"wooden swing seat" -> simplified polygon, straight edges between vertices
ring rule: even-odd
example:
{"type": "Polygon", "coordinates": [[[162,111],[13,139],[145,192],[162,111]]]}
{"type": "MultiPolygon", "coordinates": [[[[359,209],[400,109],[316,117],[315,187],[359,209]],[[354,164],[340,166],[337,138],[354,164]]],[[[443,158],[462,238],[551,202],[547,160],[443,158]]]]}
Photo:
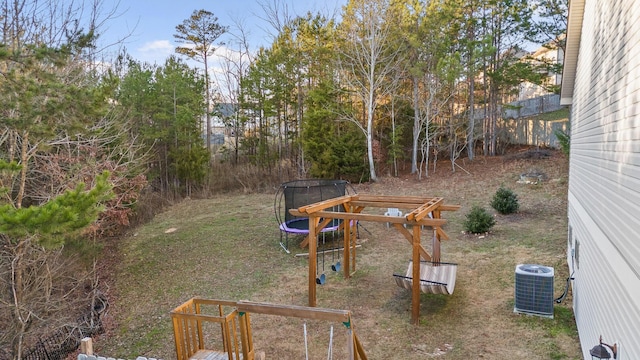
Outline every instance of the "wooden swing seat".
{"type": "MultiPolygon", "coordinates": [[[[420,288],[421,292],[429,294],[443,294],[450,295],[454,292],[457,268],[457,264],[440,262],[436,263],[425,261],[421,261],[420,266],[420,288]]],[[[398,286],[410,290],[412,289],[413,279],[411,275],[413,274],[413,262],[409,261],[406,275],[402,275],[394,274],[394,278],[398,286]]]]}

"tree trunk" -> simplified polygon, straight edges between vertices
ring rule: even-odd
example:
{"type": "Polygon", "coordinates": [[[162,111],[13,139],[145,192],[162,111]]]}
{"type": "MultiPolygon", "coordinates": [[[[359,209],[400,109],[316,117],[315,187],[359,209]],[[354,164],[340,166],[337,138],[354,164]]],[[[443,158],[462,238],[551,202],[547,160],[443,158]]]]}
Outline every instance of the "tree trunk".
{"type": "Polygon", "coordinates": [[[369,101],[367,115],[367,138],[368,158],[370,170],[370,181],[376,181],[378,180],[376,175],[374,158],[373,153],[373,121],[375,105],[374,101],[375,101],[374,91],[372,89],[369,93],[369,101]]]}
{"type": "Polygon", "coordinates": [[[211,153],[211,125],[210,110],[211,112],[210,105],[210,82],[208,70],[208,58],[205,52],[203,59],[204,59],[205,83],[205,88],[206,96],[205,94],[206,112],[206,127],[205,125],[206,131],[206,136],[207,148],[210,155],[211,153]]]}
{"type": "Polygon", "coordinates": [[[28,155],[29,151],[28,147],[29,141],[29,132],[24,130],[21,148],[21,164],[22,166],[20,174],[20,180],[19,189],[16,200],[15,205],[16,208],[21,208],[25,192],[27,174],[28,166],[28,155]]]}
{"type": "MultiPolygon", "coordinates": [[[[418,80],[416,76],[412,76],[413,88],[413,99],[414,115],[412,147],[411,170],[411,174],[415,174],[418,170],[417,163],[418,149],[418,145],[420,133],[420,117],[421,119],[419,100],[419,91],[418,80]]],[[[428,167],[428,160],[427,165],[428,167]]]]}
{"type": "Polygon", "coordinates": [[[393,149],[392,154],[393,172],[393,176],[397,177],[398,175],[396,148],[397,144],[396,143],[396,131],[395,108],[395,102],[393,99],[391,102],[391,108],[392,106],[391,113],[392,131],[392,135],[391,140],[392,138],[391,148],[393,149]]]}
{"type": "Polygon", "coordinates": [[[474,97],[475,87],[475,81],[472,74],[469,78],[469,117],[468,121],[467,144],[467,153],[469,160],[474,160],[474,144],[475,122],[475,101],[474,97]]]}
{"type": "Polygon", "coordinates": [[[25,304],[23,304],[24,284],[24,274],[25,270],[24,259],[28,239],[22,239],[15,248],[15,251],[11,265],[11,287],[13,302],[14,312],[13,316],[17,331],[17,332],[12,343],[12,351],[14,358],[18,360],[22,359],[22,352],[24,337],[29,326],[30,318],[28,313],[25,317],[20,309],[23,309],[25,304]]]}
{"type": "Polygon", "coordinates": [[[296,114],[298,126],[298,150],[300,158],[300,167],[301,175],[306,175],[307,171],[306,168],[304,152],[302,137],[303,131],[303,107],[302,86],[300,76],[298,76],[297,87],[297,109],[296,114]]]}

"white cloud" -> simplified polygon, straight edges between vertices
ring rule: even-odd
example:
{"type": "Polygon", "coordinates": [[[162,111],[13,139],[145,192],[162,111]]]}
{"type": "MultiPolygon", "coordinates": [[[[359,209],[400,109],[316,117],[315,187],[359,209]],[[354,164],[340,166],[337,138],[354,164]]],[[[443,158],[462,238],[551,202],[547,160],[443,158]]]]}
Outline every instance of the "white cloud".
{"type": "Polygon", "coordinates": [[[167,40],[156,40],[154,41],[148,42],[138,49],[138,51],[143,52],[172,52],[173,50],[173,45],[167,40]]]}
{"type": "Polygon", "coordinates": [[[174,53],[174,45],[170,41],[166,40],[154,40],[156,41],[147,42],[143,45],[137,49],[137,54],[136,58],[140,60],[145,61],[152,63],[162,64],[170,55],[174,53]]]}

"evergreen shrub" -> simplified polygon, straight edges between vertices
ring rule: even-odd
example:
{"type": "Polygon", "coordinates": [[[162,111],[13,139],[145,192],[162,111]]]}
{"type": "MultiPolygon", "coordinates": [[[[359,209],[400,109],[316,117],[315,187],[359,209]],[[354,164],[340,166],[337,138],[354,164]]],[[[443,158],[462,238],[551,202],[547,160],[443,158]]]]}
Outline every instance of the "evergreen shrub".
{"type": "Polygon", "coordinates": [[[495,221],[494,217],[483,208],[479,206],[473,206],[470,212],[466,214],[466,219],[463,224],[466,231],[474,234],[481,233],[486,233],[495,225],[495,221]]]}
{"type": "Polygon", "coordinates": [[[501,214],[510,214],[516,212],[519,208],[519,203],[516,194],[511,190],[502,186],[501,186],[494,195],[491,204],[492,207],[501,214]]]}

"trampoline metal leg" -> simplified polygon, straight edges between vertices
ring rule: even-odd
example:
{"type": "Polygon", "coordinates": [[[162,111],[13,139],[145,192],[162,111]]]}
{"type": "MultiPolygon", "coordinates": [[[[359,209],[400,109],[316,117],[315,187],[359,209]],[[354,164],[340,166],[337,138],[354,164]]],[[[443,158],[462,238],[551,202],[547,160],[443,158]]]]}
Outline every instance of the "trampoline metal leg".
{"type": "Polygon", "coordinates": [[[290,252],[288,249],[288,234],[285,234],[286,242],[286,246],[282,241],[283,233],[281,230],[280,235],[280,245],[287,254],[290,254],[290,252]]]}
{"type": "Polygon", "coordinates": [[[287,254],[290,254],[290,252],[286,246],[281,242],[280,241],[280,245],[287,254]]]}

